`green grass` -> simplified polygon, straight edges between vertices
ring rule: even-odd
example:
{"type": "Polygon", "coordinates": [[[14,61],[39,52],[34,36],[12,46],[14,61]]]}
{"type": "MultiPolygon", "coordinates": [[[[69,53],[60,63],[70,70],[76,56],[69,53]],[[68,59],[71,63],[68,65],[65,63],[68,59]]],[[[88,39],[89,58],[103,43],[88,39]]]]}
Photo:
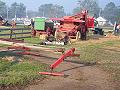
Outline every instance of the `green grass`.
{"type": "MultiPolygon", "coordinates": [[[[99,43],[73,43],[72,45],[60,46],[63,47],[67,50],[73,47],[75,47],[77,51],[75,51],[80,53],[80,60],[78,61],[79,60],[74,60],[74,62],[79,62],[77,63],[81,62],[86,63],[94,63],[92,62],[98,63],[98,65],[99,67],[104,69],[105,71],[110,72],[114,79],[115,80],[120,81],[120,40],[108,40],[110,41],[106,41],[99,43]]],[[[57,46],[52,46],[54,47],[54,49],[59,47],[57,46]]]]}
{"type": "Polygon", "coordinates": [[[8,47],[9,45],[4,44],[0,44],[0,48],[3,47],[8,47]]]}
{"type": "MultiPolygon", "coordinates": [[[[115,80],[120,81],[120,66],[119,68],[120,64],[120,40],[107,40],[109,41],[105,41],[100,43],[74,43],[70,45],[61,46],[53,45],[48,45],[43,47],[45,47],[53,49],[55,49],[59,47],[64,47],[67,51],[70,48],[75,47],[77,50],[77,52],[80,52],[80,61],[76,60],[73,61],[78,62],[90,62],[88,63],[94,62],[101,63],[98,66],[102,68],[106,71],[110,72],[115,80]]],[[[27,42],[32,44],[36,44],[40,43],[41,40],[38,38],[25,38],[25,42],[27,42]]],[[[84,41],[79,41],[82,42],[84,41]]]]}
{"type": "Polygon", "coordinates": [[[106,41],[102,43],[98,44],[96,44],[86,45],[82,47],[82,46],[77,49],[79,49],[81,53],[80,60],[84,62],[95,62],[100,63],[100,65],[98,65],[106,71],[110,72],[112,75],[114,79],[115,80],[120,81],[120,47],[119,49],[120,45],[120,40],[116,40],[114,41],[106,41]],[[109,47],[118,48],[116,49],[112,49],[109,47]]]}
{"type": "Polygon", "coordinates": [[[31,44],[38,44],[42,41],[37,37],[32,37],[30,38],[24,38],[24,41],[31,44]]]}
{"type": "Polygon", "coordinates": [[[25,61],[21,63],[15,62],[17,63],[11,62],[0,60],[0,84],[1,88],[3,86],[12,86],[17,85],[15,86],[20,85],[18,86],[23,85],[23,86],[26,85],[36,79],[42,79],[46,76],[39,75],[38,72],[43,71],[45,71],[47,66],[48,65],[37,63],[39,62],[33,62],[25,61]]]}
{"type": "MultiPolygon", "coordinates": [[[[120,73],[118,67],[116,67],[116,65],[117,61],[120,62],[120,52],[114,49],[115,48],[119,49],[120,45],[120,40],[108,40],[110,41],[105,41],[101,43],[74,43],[70,45],[60,46],[54,45],[50,45],[44,46],[42,47],[52,48],[50,49],[55,49],[60,47],[61,49],[61,47],[66,49],[67,50],[73,47],[75,47],[77,51],[75,52],[80,52],[80,61],[76,60],[73,61],[78,62],[90,63],[92,62],[93,64],[93,62],[100,63],[100,65],[99,66],[105,70],[112,73],[116,73],[112,76],[117,80],[120,80],[120,76],[119,78],[120,73]],[[109,48],[111,47],[115,47],[113,49],[109,48]],[[116,63],[115,63],[113,62],[116,62],[116,63]],[[112,71],[114,72],[111,72],[112,71]]],[[[35,37],[36,38],[26,38],[25,41],[33,44],[38,44],[40,41],[40,39],[35,37]]],[[[119,65],[120,65],[119,63],[118,63],[119,64],[117,66],[119,65]]]]}
{"type": "Polygon", "coordinates": [[[120,63],[116,64],[118,63],[114,64],[116,63],[104,63],[106,64],[102,64],[101,67],[106,71],[110,73],[112,74],[110,75],[114,78],[112,79],[118,82],[120,82],[120,63]]]}

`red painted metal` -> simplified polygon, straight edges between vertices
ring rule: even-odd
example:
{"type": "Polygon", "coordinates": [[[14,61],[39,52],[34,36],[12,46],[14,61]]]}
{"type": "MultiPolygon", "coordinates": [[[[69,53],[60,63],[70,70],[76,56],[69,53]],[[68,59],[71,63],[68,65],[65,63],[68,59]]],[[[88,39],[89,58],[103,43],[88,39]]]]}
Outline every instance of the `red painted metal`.
{"type": "Polygon", "coordinates": [[[24,51],[26,52],[16,52],[16,54],[27,55],[38,56],[42,56],[40,54],[30,53],[32,52],[28,52],[24,51]]]}
{"type": "Polygon", "coordinates": [[[89,28],[94,28],[94,20],[96,20],[92,17],[88,17],[87,26],[89,28]]]}
{"type": "Polygon", "coordinates": [[[7,48],[10,49],[21,50],[30,51],[31,49],[27,47],[21,46],[12,46],[7,48]]]}
{"type": "Polygon", "coordinates": [[[39,72],[39,74],[47,75],[58,76],[64,76],[64,73],[58,73],[46,72],[39,72]]]}
{"type": "Polygon", "coordinates": [[[65,55],[62,55],[57,61],[50,66],[51,69],[53,69],[58,66],[62,61],[63,63],[63,61],[65,57],[65,55]]]}
{"type": "MultiPolygon", "coordinates": [[[[71,37],[72,36],[76,37],[77,35],[78,30],[81,34],[82,33],[84,33],[84,35],[86,35],[86,33],[88,30],[88,28],[94,28],[94,18],[89,16],[88,15],[88,11],[86,10],[84,10],[79,13],[75,15],[71,16],[65,16],[62,18],[57,18],[59,19],[55,18],[51,18],[53,19],[51,20],[60,21],[60,24],[56,32],[59,32],[57,33],[62,32],[69,34],[67,35],[71,37]],[[83,26],[85,28],[84,32],[83,31],[83,26]]],[[[82,38],[83,36],[81,36],[81,40],[82,38]]],[[[85,37],[87,36],[84,36],[85,37]]]]}
{"type": "Polygon", "coordinates": [[[71,57],[79,57],[81,55],[79,54],[72,54],[71,57]]]}
{"type": "MultiPolygon", "coordinates": [[[[75,48],[71,48],[70,50],[66,51],[66,53],[62,55],[61,56],[59,59],[50,66],[51,70],[52,70],[58,66],[59,64],[63,62],[66,57],[73,56],[78,56],[80,54],[74,54],[75,48]]],[[[64,74],[63,73],[59,73],[47,72],[39,72],[39,74],[46,75],[59,76],[64,76],[64,74]]]]}
{"type": "MultiPolygon", "coordinates": [[[[71,48],[71,49],[67,51],[62,55],[61,56],[61,57],[50,66],[51,70],[52,70],[58,66],[59,64],[63,62],[66,57],[73,56],[77,56],[80,54],[74,54],[75,50],[75,48],[71,48]]],[[[32,50],[30,48],[19,46],[11,46],[13,47],[8,47],[8,49],[22,50],[26,50],[22,52],[16,52],[16,54],[29,55],[40,56],[40,54],[30,53],[32,52],[27,52],[28,50],[32,50]]],[[[64,74],[63,73],[59,73],[47,72],[39,72],[39,74],[47,75],[58,76],[64,76],[64,74]]]]}
{"type": "Polygon", "coordinates": [[[63,62],[64,59],[69,56],[72,56],[73,52],[74,54],[75,48],[73,48],[69,50],[64,54],[54,63],[49,67],[52,69],[53,69],[57,67],[61,62],[63,62]]]}
{"type": "Polygon", "coordinates": [[[66,16],[63,18],[51,18],[51,20],[61,21],[70,22],[81,22],[79,23],[85,22],[83,20],[70,18],[69,15],[67,18],[66,16]]]}

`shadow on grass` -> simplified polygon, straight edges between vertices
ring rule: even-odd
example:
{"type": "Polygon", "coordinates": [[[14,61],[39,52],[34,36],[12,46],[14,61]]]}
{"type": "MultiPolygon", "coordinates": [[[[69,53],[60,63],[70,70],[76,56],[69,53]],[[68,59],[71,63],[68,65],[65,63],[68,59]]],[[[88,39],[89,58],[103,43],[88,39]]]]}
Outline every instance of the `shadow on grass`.
{"type": "Polygon", "coordinates": [[[19,55],[12,51],[0,51],[0,57],[11,56],[17,56],[22,57],[22,55],[19,55]]]}
{"type": "MultiPolygon", "coordinates": [[[[75,61],[71,60],[64,60],[64,62],[68,62],[76,64],[82,64],[84,66],[90,66],[98,64],[95,62],[87,62],[79,61],[73,60],[75,61]]],[[[0,53],[0,57],[11,56],[16,56],[20,58],[24,55],[17,54],[13,51],[1,51],[0,53]]],[[[42,57],[48,60],[54,61],[52,62],[55,63],[53,62],[59,59],[54,57],[53,57],[40,54],[35,54],[37,55],[30,55],[33,56],[38,57],[42,57]]],[[[19,61],[17,61],[12,62],[15,63],[19,61]]]]}
{"type": "MultiPolygon", "coordinates": [[[[98,64],[96,63],[98,62],[89,62],[85,61],[85,63],[82,59],[82,61],[78,60],[80,61],[76,60],[73,60],[75,61],[67,59],[65,60],[64,61],[64,62],[68,62],[76,64],[81,64],[85,66],[90,66],[98,64]]],[[[47,56],[42,54],[38,54],[34,55],[30,55],[32,56],[45,58],[46,61],[46,59],[52,61],[53,61],[54,64],[54,61],[58,60],[59,58],[60,57],[56,58],[51,56],[47,56]]]]}
{"type": "Polygon", "coordinates": [[[10,57],[15,56],[15,60],[12,61],[12,59],[8,66],[4,67],[6,68],[16,64],[19,63],[18,58],[22,58],[22,55],[15,54],[13,51],[0,51],[0,58],[6,57],[10,57]]]}
{"type": "Polygon", "coordinates": [[[61,71],[63,72],[75,69],[82,67],[91,66],[98,64],[95,62],[87,62],[75,61],[70,61],[66,60],[64,61],[69,62],[77,64],[81,64],[81,66],[79,66],[68,69],[61,71]]]}
{"type": "Polygon", "coordinates": [[[75,69],[82,67],[84,67],[84,65],[75,67],[68,69],[60,71],[62,72],[69,71],[75,69]]]}

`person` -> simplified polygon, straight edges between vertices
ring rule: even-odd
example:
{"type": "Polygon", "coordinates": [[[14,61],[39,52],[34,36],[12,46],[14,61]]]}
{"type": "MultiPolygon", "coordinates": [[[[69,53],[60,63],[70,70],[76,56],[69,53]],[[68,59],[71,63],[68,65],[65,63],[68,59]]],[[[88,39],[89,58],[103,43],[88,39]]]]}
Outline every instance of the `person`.
{"type": "Polygon", "coordinates": [[[14,20],[12,20],[12,27],[13,29],[16,28],[16,21],[14,20]]]}
{"type": "Polygon", "coordinates": [[[119,34],[120,30],[120,25],[118,24],[116,28],[116,33],[119,34]]]}
{"type": "Polygon", "coordinates": [[[81,41],[82,40],[86,40],[86,36],[87,30],[85,24],[85,22],[82,23],[82,24],[77,27],[77,31],[80,31],[81,36],[80,34],[81,41]]]}
{"type": "Polygon", "coordinates": [[[52,33],[52,31],[50,27],[47,27],[47,28],[46,32],[49,37],[52,33]]]}
{"type": "Polygon", "coordinates": [[[32,18],[31,20],[31,28],[33,31],[34,27],[34,22],[32,18]]]}
{"type": "Polygon", "coordinates": [[[0,25],[1,27],[3,23],[3,19],[1,15],[0,17],[0,25]]]}
{"type": "Polygon", "coordinates": [[[36,30],[34,30],[34,25],[35,21],[34,23],[33,19],[31,19],[31,27],[32,33],[32,37],[36,36],[36,30]]]}
{"type": "Polygon", "coordinates": [[[63,39],[64,44],[65,44],[66,46],[69,41],[69,37],[67,32],[65,32],[65,35],[63,39]]]}

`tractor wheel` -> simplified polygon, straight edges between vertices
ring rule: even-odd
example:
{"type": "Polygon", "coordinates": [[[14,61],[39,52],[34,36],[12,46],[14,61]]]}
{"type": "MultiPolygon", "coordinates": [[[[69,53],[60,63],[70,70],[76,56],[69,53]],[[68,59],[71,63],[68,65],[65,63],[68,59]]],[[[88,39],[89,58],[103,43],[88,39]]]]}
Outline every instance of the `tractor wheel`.
{"type": "Polygon", "coordinates": [[[78,31],[76,35],[76,40],[80,40],[80,35],[81,35],[79,31],[78,31]]]}
{"type": "Polygon", "coordinates": [[[55,31],[55,36],[54,36],[57,42],[58,41],[59,41],[64,38],[64,33],[55,31]]]}
{"type": "Polygon", "coordinates": [[[54,36],[57,41],[58,39],[58,33],[60,32],[55,31],[55,32],[54,36]]]}

